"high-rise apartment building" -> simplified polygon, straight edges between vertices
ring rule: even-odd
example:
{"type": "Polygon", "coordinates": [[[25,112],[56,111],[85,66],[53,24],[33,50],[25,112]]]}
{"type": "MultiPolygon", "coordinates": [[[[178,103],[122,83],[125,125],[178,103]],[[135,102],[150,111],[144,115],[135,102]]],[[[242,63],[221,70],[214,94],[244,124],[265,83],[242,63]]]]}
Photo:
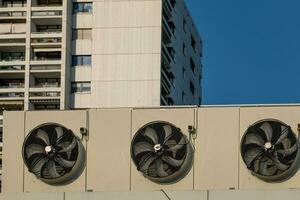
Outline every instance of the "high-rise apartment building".
{"type": "Polygon", "coordinates": [[[145,107],[152,106],[201,104],[201,67],[202,42],[183,1],[179,0],[92,0],[0,0],[0,110],[31,110],[118,107],[145,107]]]}

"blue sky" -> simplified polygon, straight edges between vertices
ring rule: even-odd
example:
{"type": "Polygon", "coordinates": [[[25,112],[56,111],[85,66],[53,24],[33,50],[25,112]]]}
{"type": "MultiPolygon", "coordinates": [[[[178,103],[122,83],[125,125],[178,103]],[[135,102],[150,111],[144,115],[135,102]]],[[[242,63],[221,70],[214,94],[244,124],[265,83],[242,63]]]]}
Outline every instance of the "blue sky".
{"type": "Polygon", "coordinates": [[[204,45],[203,60],[203,104],[244,104],[251,103],[255,104],[288,103],[300,103],[300,0],[190,0],[186,0],[187,5],[202,37],[204,45]]]}

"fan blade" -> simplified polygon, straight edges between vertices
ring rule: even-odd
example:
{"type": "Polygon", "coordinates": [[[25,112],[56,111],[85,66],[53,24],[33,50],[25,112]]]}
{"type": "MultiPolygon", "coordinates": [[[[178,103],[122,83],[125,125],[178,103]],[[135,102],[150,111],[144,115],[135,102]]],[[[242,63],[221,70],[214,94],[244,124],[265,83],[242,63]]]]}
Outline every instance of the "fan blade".
{"type": "Polygon", "coordinates": [[[288,149],[291,148],[291,141],[287,138],[285,138],[282,142],[282,144],[284,148],[284,149],[288,149]]]}
{"type": "Polygon", "coordinates": [[[158,138],[157,134],[153,128],[149,127],[147,127],[145,131],[144,136],[150,139],[153,143],[154,144],[158,144],[158,138]]]}
{"type": "Polygon", "coordinates": [[[272,159],[274,163],[274,164],[277,168],[278,169],[283,171],[288,169],[289,167],[289,166],[284,164],[281,162],[280,161],[278,158],[278,156],[276,153],[273,158],[272,156],[272,159]]]}
{"type": "Polygon", "coordinates": [[[32,145],[28,145],[26,148],[26,152],[27,158],[29,158],[33,155],[37,154],[41,154],[45,152],[45,147],[42,146],[37,144],[30,144],[32,145]]]}
{"type": "Polygon", "coordinates": [[[55,161],[61,165],[62,167],[69,168],[73,167],[75,163],[75,161],[69,161],[65,159],[60,156],[59,156],[55,158],[55,161]]]}
{"type": "Polygon", "coordinates": [[[164,170],[163,163],[161,159],[157,159],[154,164],[155,166],[156,171],[158,176],[161,177],[169,176],[168,175],[168,173],[164,170]]]}
{"type": "Polygon", "coordinates": [[[260,163],[260,166],[259,171],[262,175],[267,176],[271,176],[275,174],[277,170],[278,169],[274,166],[271,165],[273,165],[273,161],[269,159],[267,161],[263,162],[260,163]],[[272,167],[269,167],[270,166],[272,167]]]}
{"type": "Polygon", "coordinates": [[[170,138],[170,137],[172,134],[172,129],[170,125],[167,125],[163,126],[163,127],[165,134],[165,140],[164,138],[165,141],[170,138]]]}
{"type": "Polygon", "coordinates": [[[254,172],[258,173],[257,172],[259,171],[260,167],[260,160],[258,159],[254,161],[254,172]]]}
{"type": "Polygon", "coordinates": [[[148,155],[143,156],[140,161],[138,166],[138,170],[144,173],[147,173],[149,167],[157,157],[155,156],[150,155],[146,154],[148,155]]]}
{"type": "Polygon", "coordinates": [[[287,127],[283,126],[281,126],[281,131],[282,129],[281,134],[279,138],[276,142],[275,145],[279,144],[286,138],[287,138],[289,131],[289,129],[287,127]]]}
{"type": "Polygon", "coordinates": [[[179,160],[177,160],[171,157],[167,156],[163,156],[162,159],[164,161],[170,165],[174,167],[178,167],[181,166],[184,160],[185,159],[179,160]]]}
{"type": "Polygon", "coordinates": [[[255,144],[262,147],[263,145],[264,147],[265,142],[259,135],[252,133],[250,133],[246,135],[245,144],[246,145],[251,144],[255,144]]]}
{"type": "Polygon", "coordinates": [[[266,122],[262,124],[260,128],[261,129],[263,130],[266,136],[268,142],[271,142],[273,135],[273,130],[271,126],[268,122],[266,122]]]}
{"type": "Polygon", "coordinates": [[[62,149],[58,152],[61,153],[70,152],[76,147],[77,143],[76,138],[74,137],[71,143],[67,146],[66,147],[62,146],[62,149]]]}
{"type": "Polygon", "coordinates": [[[47,163],[46,168],[49,173],[49,175],[51,178],[55,178],[60,177],[60,173],[59,175],[58,172],[57,173],[55,162],[52,160],[51,160],[47,163]]]}
{"type": "Polygon", "coordinates": [[[247,151],[244,156],[244,159],[247,166],[249,168],[251,164],[263,151],[261,148],[257,147],[256,148],[252,148],[247,151]]]}
{"type": "Polygon", "coordinates": [[[36,176],[40,177],[41,175],[41,171],[43,167],[48,161],[48,159],[47,158],[43,158],[41,159],[37,159],[33,166],[32,165],[32,169],[29,170],[34,173],[36,176]]]}
{"type": "Polygon", "coordinates": [[[44,130],[40,129],[39,129],[36,135],[36,138],[41,139],[48,147],[50,145],[50,141],[48,135],[44,130]]]}
{"type": "Polygon", "coordinates": [[[173,155],[173,157],[175,157],[177,153],[177,151],[184,147],[186,145],[186,141],[184,137],[182,137],[178,144],[172,146],[168,146],[170,147],[165,151],[171,151],[173,155]]]}
{"type": "Polygon", "coordinates": [[[291,147],[292,148],[281,150],[277,150],[277,153],[279,153],[283,155],[284,156],[288,156],[292,154],[298,150],[298,148],[297,144],[296,144],[291,147]]]}
{"type": "Polygon", "coordinates": [[[146,152],[153,152],[154,150],[154,149],[153,145],[150,144],[146,142],[139,142],[135,144],[134,147],[133,146],[135,156],[136,156],[141,153],[146,152]]]}
{"type": "Polygon", "coordinates": [[[56,144],[59,144],[61,140],[63,135],[63,131],[62,127],[57,127],[55,128],[56,134],[56,144]]]}

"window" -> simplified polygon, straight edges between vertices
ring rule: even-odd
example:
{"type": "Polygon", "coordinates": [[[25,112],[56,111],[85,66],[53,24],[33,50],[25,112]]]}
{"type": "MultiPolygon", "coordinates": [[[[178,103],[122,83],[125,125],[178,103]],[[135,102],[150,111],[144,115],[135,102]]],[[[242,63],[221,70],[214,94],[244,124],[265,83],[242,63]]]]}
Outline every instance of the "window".
{"type": "Polygon", "coordinates": [[[185,100],[185,92],[183,90],[182,95],[182,101],[184,104],[185,100]]]}
{"type": "Polygon", "coordinates": [[[77,56],[73,56],[72,59],[72,66],[78,66],[87,65],[91,65],[91,56],[89,55],[75,55],[77,56]]]}
{"type": "Polygon", "coordinates": [[[190,58],[190,66],[193,72],[195,72],[196,65],[195,64],[192,58],[190,58]]]}
{"type": "Polygon", "coordinates": [[[192,46],[195,51],[196,49],[196,42],[193,36],[191,36],[191,46],[192,46]]]}
{"type": "Polygon", "coordinates": [[[194,96],[195,94],[195,89],[194,85],[190,80],[190,91],[191,91],[194,96]]]}
{"type": "Polygon", "coordinates": [[[186,54],[185,55],[186,50],[186,46],[183,42],[182,50],[184,57],[186,54]]]}
{"type": "Polygon", "coordinates": [[[74,40],[90,39],[92,39],[92,29],[73,29],[72,38],[74,40]]]}
{"type": "Polygon", "coordinates": [[[185,19],[183,19],[183,29],[185,33],[186,31],[186,23],[187,23],[185,19]]]}
{"type": "Polygon", "coordinates": [[[61,32],[62,28],[62,25],[37,25],[36,28],[37,32],[61,32]]]}
{"type": "Polygon", "coordinates": [[[73,82],[71,86],[71,92],[74,93],[89,93],[91,90],[91,82],[73,82]]]}
{"type": "Polygon", "coordinates": [[[82,2],[74,2],[73,5],[73,13],[92,13],[92,7],[93,7],[91,2],[86,2],[88,3],[82,2]]]}

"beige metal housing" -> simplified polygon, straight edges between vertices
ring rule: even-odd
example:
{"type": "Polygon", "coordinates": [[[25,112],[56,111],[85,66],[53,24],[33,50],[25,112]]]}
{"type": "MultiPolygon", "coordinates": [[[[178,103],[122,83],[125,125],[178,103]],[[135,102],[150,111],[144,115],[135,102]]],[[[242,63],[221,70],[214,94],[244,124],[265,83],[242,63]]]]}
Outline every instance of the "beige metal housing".
{"type": "Polygon", "coordinates": [[[4,119],[4,129],[5,133],[3,151],[3,192],[66,192],[70,191],[77,192],[107,192],[111,191],[134,192],[165,190],[170,191],[228,190],[261,189],[285,189],[300,188],[300,177],[298,172],[292,178],[281,183],[267,183],[253,176],[242,161],[240,154],[240,141],[247,128],[258,120],[271,118],[280,120],[292,127],[296,135],[300,116],[300,106],[272,106],[260,107],[256,106],[210,107],[183,107],[104,109],[96,109],[77,111],[56,111],[46,112],[42,111],[10,112],[5,112],[4,119]],[[62,186],[50,186],[36,179],[34,175],[28,172],[23,163],[21,150],[24,139],[31,129],[42,123],[53,122],[59,123],[69,128],[80,137],[80,127],[87,128],[89,136],[83,140],[87,154],[87,164],[84,173],[70,185],[62,186]],[[192,141],[195,147],[194,163],[192,169],[187,176],[175,184],[165,185],[156,184],[145,178],[136,168],[131,159],[130,150],[131,140],[139,128],[152,121],[167,121],[179,127],[184,134],[189,135],[188,126],[196,127],[197,138],[192,141]]]}

